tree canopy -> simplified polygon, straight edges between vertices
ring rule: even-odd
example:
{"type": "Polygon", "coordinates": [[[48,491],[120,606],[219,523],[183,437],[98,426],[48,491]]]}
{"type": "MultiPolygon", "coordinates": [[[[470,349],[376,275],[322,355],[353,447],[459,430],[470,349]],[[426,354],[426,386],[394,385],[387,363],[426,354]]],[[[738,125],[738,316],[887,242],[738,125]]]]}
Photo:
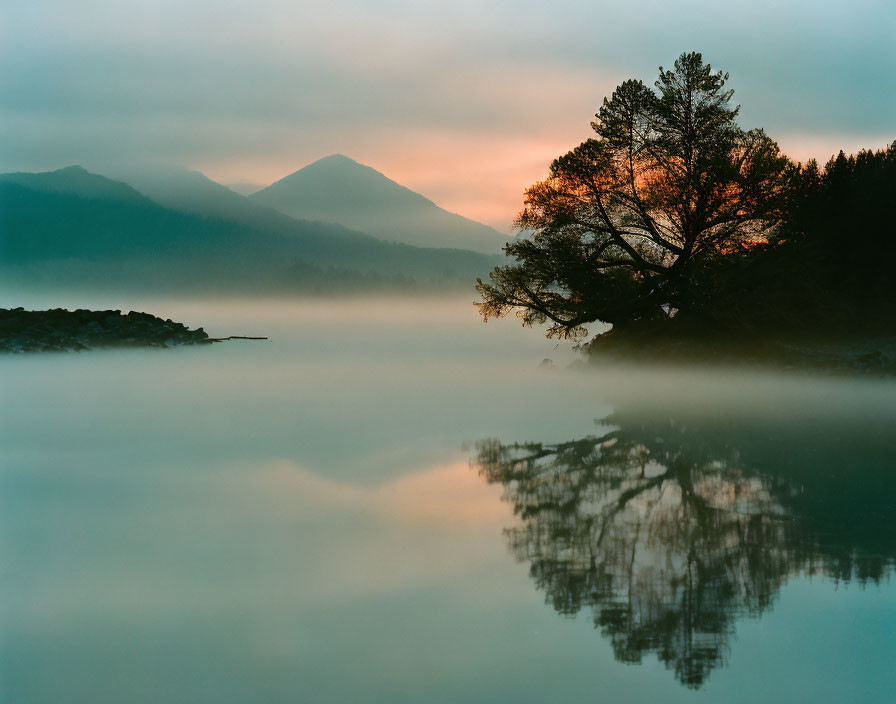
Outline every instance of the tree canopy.
{"type": "Polygon", "coordinates": [[[896,319],[896,279],[892,275],[892,263],[896,257],[896,231],[892,215],[896,206],[896,142],[879,151],[863,150],[849,157],[841,151],[821,168],[813,159],[804,165],[788,169],[786,205],[783,220],[765,243],[742,253],[730,253],[701,279],[699,293],[688,301],[687,321],[677,316],[678,328],[701,329],[715,336],[720,330],[788,337],[832,337],[893,336],[896,319]]]}
{"type": "Polygon", "coordinates": [[[547,179],[528,188],[516,226],[532,234],[506,246],[504,251],[517,262],[494,269],[488,283],[477,281],[482,301],[477,303],[484,320],[516,311],[526,325],[549,323],[547,335],[581,340],[588,332],[584,325],[598,320],[619,327],[642,320],[661,319],[687,307],[695,289],[700,289],[701,271],[726,253],[746,250],[763,241],[781,219],[790,164],[762,129],[742,130],[735,121],[740,107],[730,104],[734,92],[726,87],[728,74],[712,70],[698,52],[681,54],[670,71],[662,68],[652,89],[639,80],[624,81],[603,103],[591,125],[596,135],[553,162],[547,179]]]}

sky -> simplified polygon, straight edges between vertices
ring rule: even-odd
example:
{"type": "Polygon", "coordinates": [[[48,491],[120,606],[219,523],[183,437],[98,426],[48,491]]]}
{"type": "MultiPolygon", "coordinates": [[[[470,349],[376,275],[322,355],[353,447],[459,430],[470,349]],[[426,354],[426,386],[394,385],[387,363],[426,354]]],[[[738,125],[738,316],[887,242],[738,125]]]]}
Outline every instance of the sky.
{"type": "Polygon", "coordinates": [[[604,97],[628,77],[654,82],[660,65],[670,66],[681,52],[696,50],[715,68],[729,71],[744,128],[763,127],[792,158],[825,160],[840,149],[880,148],[896,139],[896,0],[674,0],[527,0],[428,2],[424,0],[213,0],[1,0],[0,19],[0,171],[41,171],[77,164],[98,172],[126,167],[180,167],[196,169],[221,182],[270,183],[323,156],[338,152],[371,166],[449,209],[506,231],[522,204],[524,188],[545,176],[551,160],[589,137],[589,123],[604,97]]]}

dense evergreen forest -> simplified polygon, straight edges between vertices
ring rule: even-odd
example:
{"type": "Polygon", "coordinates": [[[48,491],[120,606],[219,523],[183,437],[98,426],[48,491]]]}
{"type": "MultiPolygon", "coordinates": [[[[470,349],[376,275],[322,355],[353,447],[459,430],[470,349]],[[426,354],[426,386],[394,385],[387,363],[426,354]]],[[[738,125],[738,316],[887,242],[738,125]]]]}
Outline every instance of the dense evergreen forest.
{"type": "Polygon", "coordinates": [[[723,263],[716,275],[722,295],[695,302],[695,323],[708,319],[714,325],[729,324],[759,330],[817,331],[832,326],[846,332],[896,334],[896,277],[892,274],[896,255],[896,229],[893,218],[896,211],[896,142],[881,151],[866,150],[848,157],[842,152],[821,168],[813,161],[795,171],[789,186],[789,197],[781,224],[767,242],[723,263]]]}

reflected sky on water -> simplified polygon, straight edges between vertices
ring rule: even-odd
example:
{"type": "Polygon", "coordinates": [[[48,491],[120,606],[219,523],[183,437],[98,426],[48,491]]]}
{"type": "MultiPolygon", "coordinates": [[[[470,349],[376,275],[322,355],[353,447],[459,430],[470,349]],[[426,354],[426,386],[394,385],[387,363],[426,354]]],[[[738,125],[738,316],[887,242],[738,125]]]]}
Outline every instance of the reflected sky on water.
{"type": "Polygon", "coordinates": [[[896,682],[896,594],[892,592],[895,387],[892,382],[716,371],[603,369],[584,374],[562,369],[575,355],[511,320],[481,325],[468,301],[217,302],[66,300],[66,305],[146,310],[216,334],[268,334],[271,341],[156,352],[107,352],[0,359],[0,697],[13,702],[573,701],[609,698],[615,701],[886,701],[896,682]],[[561,370],[538,367],[543,358],[554,358],[561,370]]]}

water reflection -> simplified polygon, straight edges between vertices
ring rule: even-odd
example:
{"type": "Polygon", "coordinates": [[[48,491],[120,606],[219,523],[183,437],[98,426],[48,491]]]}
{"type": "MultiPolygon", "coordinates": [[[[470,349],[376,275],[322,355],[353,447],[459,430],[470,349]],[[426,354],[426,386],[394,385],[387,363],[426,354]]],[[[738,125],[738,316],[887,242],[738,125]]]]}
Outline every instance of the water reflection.
{"type": "Polygon", "coordinates": [[[727,660],[737,620],[766,613],[789,578],[803,573],[842,582],[880,582],[892,571],[896,540],[893,532],[896,447],[889,424],[871,419],[849,424],[839,420],[788,421],[753,418],[706,419],[688,415],[618,411],[599,422],[607,432],[560,444],[503,444],[495,440],[477,443],[474,463],[488,482],[504,485],[504,497],[521,520],[507,532],[510,551],[529,564],[531,577],[558,613],[572,616],[587,608],[619,660],[636,664],[653,652],[684,686],[699,688],[727,660]]]}

